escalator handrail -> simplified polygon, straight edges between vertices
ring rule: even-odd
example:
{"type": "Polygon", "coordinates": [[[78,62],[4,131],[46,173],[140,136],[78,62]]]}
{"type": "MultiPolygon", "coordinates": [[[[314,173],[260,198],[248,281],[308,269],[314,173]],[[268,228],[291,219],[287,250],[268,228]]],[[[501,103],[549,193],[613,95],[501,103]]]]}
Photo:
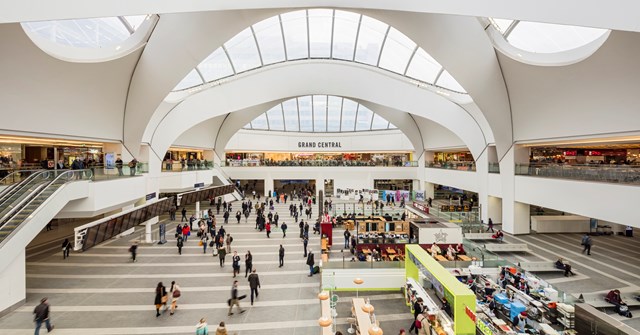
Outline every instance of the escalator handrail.
{"type": "MultiPolygon", "coordinates": [[[[9,179],[12,175],[25,172],[31,172],[46,171],[43,169],[27,169],[23,170],[15,170],[10,173],[6,176],[0,179],[0,185],[4,184],[5,179],[9,179]]],[[[11,185],[10,183],[9,185],[11,185]]]]}
{"type": "Polygon", "coordinates": [[[23,207],[26,203],[31,201],[34,194],[41,190],[45,188],[48,183],[45,182],[36,186],[34,190],[32,190],[30,194],[22,199],[5,214],[0,220],[0,231],[9,220],[13,217],[18,214],[23,207]]]}
{"type": "MultiPolygon", "coordinates": [[[[28,207],[31,203],[37,199],[40,194],[41,194],[58,181],[64,176],[70,179],[60,184],[63,185],[71,181],[76,181],[73,177],[76,173],[80,172],[84,174],[88,172],[91,173],[91,169],[80,169],[78,170],[66,170],[62,173],[57,176],[51,181],[44,184],[44,187],[40,187],[36,190],[29,196],[24,199],[24,200],[28,199],[28,201],[25,205],[23,200],[20,202],[24,205],[16,207],[17,211],[14,211],[14,214],[7,218],[3,218],[0,222],[0,230],[2,230],[7,223],[11,221],[12,218],[21,212],[24,208],[28,207]]],[[[6,241],[12,236],[17,229],[14,229],[11,233],[4,238],[0,243],[0,249],[6,241]]],[[[77,181],[86,180],[90,180],[94,176],[90,175],[88,179],[81,179],[77,181]]],[[[45,170],[50,172],[57,171],[55,170],[45,170]]]]}
{"type": "MultiPolygon", "coordinates": [[[[0,208],[10,205],[6,203],[8,199],[16,193],[21,191],[25,189],[25,187],[29,187],[31,182],[32,181],[37,178],[44,176],[49,170],[32,170],[37,172],[32,174],[25,179],[23,181],[19,182],[9,189],[8,189],[6,194],[3,192],[0,197],[0,208]]],[[[47,177],[45,175],[45,180],[47,177]]]]}

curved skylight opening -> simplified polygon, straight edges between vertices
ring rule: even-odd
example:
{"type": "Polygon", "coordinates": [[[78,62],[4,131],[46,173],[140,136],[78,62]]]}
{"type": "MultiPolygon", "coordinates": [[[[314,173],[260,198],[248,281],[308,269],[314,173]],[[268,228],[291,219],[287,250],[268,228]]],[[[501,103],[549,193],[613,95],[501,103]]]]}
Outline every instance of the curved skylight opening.
{"type": "Polygon", "coordinates": [[[275,106],[257,117],[243,128],[251,130],[327,133],[344,132],[355,132],[396,129],[398,128],[379,115],[362,105],[352,100],[336,96],[319,95],[303,96],[287,100],[275,106]]]}
{"type": "Polygon", "coordinates": [[[515,47],[522,50],[535,53],[557,53],[578,48],[597,40],[609,30],[584,27],[552,24],[514,20],[490,19],[495,28],[502,34],[506,41],[515,47]]]}
{"type": "Polygon", "coordinates": [[[148,15],[139,15],[137,16],[128,16],[80,19],[28,22],[22,23],[23,27],[43,38],[49,41],[59,44],[73,47],[88,48],[102,48],[116,46],[128,39],[142,24],[148,15]]]}
{"type": "MultiPolygon", "coordinates": [[[[462,86],[450,76],[440,64],[408,37],[394,28],[380,21],[367,16],[341,10],[323,9],[310,9],[291,12],[272,17],[257,23],[239,33],[215,51],[196,67],[195,73],[199,73],[205,83],[210,82],[267,65],[301,59],[330,59],[348,61],[371,65],[426,83],[461,93],[466,93],[462,86]]],[[[192,72],[173,89],[176,91],[200,85],[192,72]]]]}

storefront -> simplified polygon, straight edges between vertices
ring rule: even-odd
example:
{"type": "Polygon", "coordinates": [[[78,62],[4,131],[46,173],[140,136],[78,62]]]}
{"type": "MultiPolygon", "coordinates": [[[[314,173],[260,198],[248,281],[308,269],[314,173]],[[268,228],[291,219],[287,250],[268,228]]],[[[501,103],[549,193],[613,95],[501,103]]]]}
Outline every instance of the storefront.
{"type": "Polygon", "coordinates": [[[394,153],[333,153],[293,152],[289,153],[275,152],[230,152],[226,154],[226,162],[228,166],[264,166],[315,165],[338,166],[405,166],[409,164],[412,154],[408,152],[394,153]]]}

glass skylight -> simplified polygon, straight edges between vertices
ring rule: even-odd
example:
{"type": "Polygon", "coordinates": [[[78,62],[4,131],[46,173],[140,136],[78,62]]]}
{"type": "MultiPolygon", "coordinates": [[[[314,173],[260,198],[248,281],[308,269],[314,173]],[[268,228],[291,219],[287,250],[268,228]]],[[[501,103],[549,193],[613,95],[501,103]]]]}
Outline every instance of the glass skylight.
{"type": "Polygon", "coordinates": [[[602,29],[574,26],[552,24],[533,22],[496,19],[491,19],[492,23],[510,44],[517,48],[527,51],[537,53],[556,53],[574,49],[587,44],[597,39],[607,32],[607,29],[602,29]]]}
{"type": "MultiPolygon", "coordinates": [[[[327,9],[310,9],[286,13],[261,21],[242,31],[218,49],[196,68],[207,82],[215,81],[223,78],[266,65],[300,59],[332,59],[350,61],[379,67],[424,82],[462,93],[466,93],[459,83],[449,76],[444,80],[435,81],[444,70],[442,66],[412,40],[391,26],[370,17],[346,11],[327,9]]],[[[179,84],[174,90],[179,90],[195,86],[193,82],[179,84]]]]}
{"type": "Polygon", "coordinates": [[[270,109],[256,118],[244,127],[244,129],[298,132],[314,132],[318,133],[333,132],[345,132],[378,130],[397,129],[393,124],[364,106],[352,100],[336,96],[319,95],[303,96],[284,101],[270,109]]]}
{"type": "Polygon", "coordinates": [[[112,17],[63,20],[28,22],[22,23],[23,27],[50,41],[60,44],[74,47],[89,48],[99,48],[116,46],[130,37],[140,26],[148,16],[145,15],[134,16],[112,17]]]}

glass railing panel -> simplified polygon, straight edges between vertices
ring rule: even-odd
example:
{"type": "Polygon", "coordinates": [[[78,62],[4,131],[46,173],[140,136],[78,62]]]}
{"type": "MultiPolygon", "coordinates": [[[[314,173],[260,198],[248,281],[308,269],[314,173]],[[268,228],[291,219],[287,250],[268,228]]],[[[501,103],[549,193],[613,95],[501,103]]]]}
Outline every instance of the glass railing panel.
{"type": "Polygon", "coordinates": [[[2,176],[0,180],[0,185],[11,185],[19,182],[38,172],[43,171],[42,169],[26,170],[8,170],[0,170],[0,176],[2,176]]]}
{"type": "Polygon", "coordinates": [[[582,165],[550,164],[515,164],[515,174],[540,177],[568,179],[602,182],[640,185],[640,166],[634,165],[582,165]]]}
{"type": "Polygon", "coordinates": [[[500,168],[499,163],[488,163],[488,172],[491,173],[500,173],[500,168]]]}
{"type": "Polygon", "coordinates": [[[92,166],[85,170],[85,172],[80,173],[78,172],[73,175],[79,179],[89,179],[93,181],[98,181],[115,179],[124,178],[143,175],[148,168],[148,163],[139,163],[135,168],[131,168],[126,164],[119,168],[107,166],[99,165],[92,166]],[[140,164],[144,164],[141,168],[140,164]]]}
{"type": "Polygon", "coordinates": [[[190,162],[184,161],[185,162],[179,161],[164,161],[162,164],[162,172],[177,172],[199,170],[210,170],[214,168],[214,164],[212,161],[202,160],[200,161],[194,161],[190,162]]]}
{"type": "Polygon", "coordinates": [[[435,162],[426,162],[426,167],[431,168],[445,169],[461,171],[476,171],[475,162],[441,162],[443,163],[435,162]]]}
{"type": "Polygon", "coordinates": [[[418,167],[418,162],[416,161],[393,162],[385,163],[381,161],[366,161],[344,160],[308,160],[284,161],[245,160],[227,160],[227,162],[222,162],[223,166],[234,167],[257,167],[261,166],[278,167],[360,167],[418,167]]]}
{"type": "Polygon", "coordinates": [[[323,263],[323,270],[338,269],[403,269],[405,261],[353,261],[351,260],[353,256],[348,252],[345,252],[345,259],[339,258],[332,258],[327,262],[323,263]]]}

